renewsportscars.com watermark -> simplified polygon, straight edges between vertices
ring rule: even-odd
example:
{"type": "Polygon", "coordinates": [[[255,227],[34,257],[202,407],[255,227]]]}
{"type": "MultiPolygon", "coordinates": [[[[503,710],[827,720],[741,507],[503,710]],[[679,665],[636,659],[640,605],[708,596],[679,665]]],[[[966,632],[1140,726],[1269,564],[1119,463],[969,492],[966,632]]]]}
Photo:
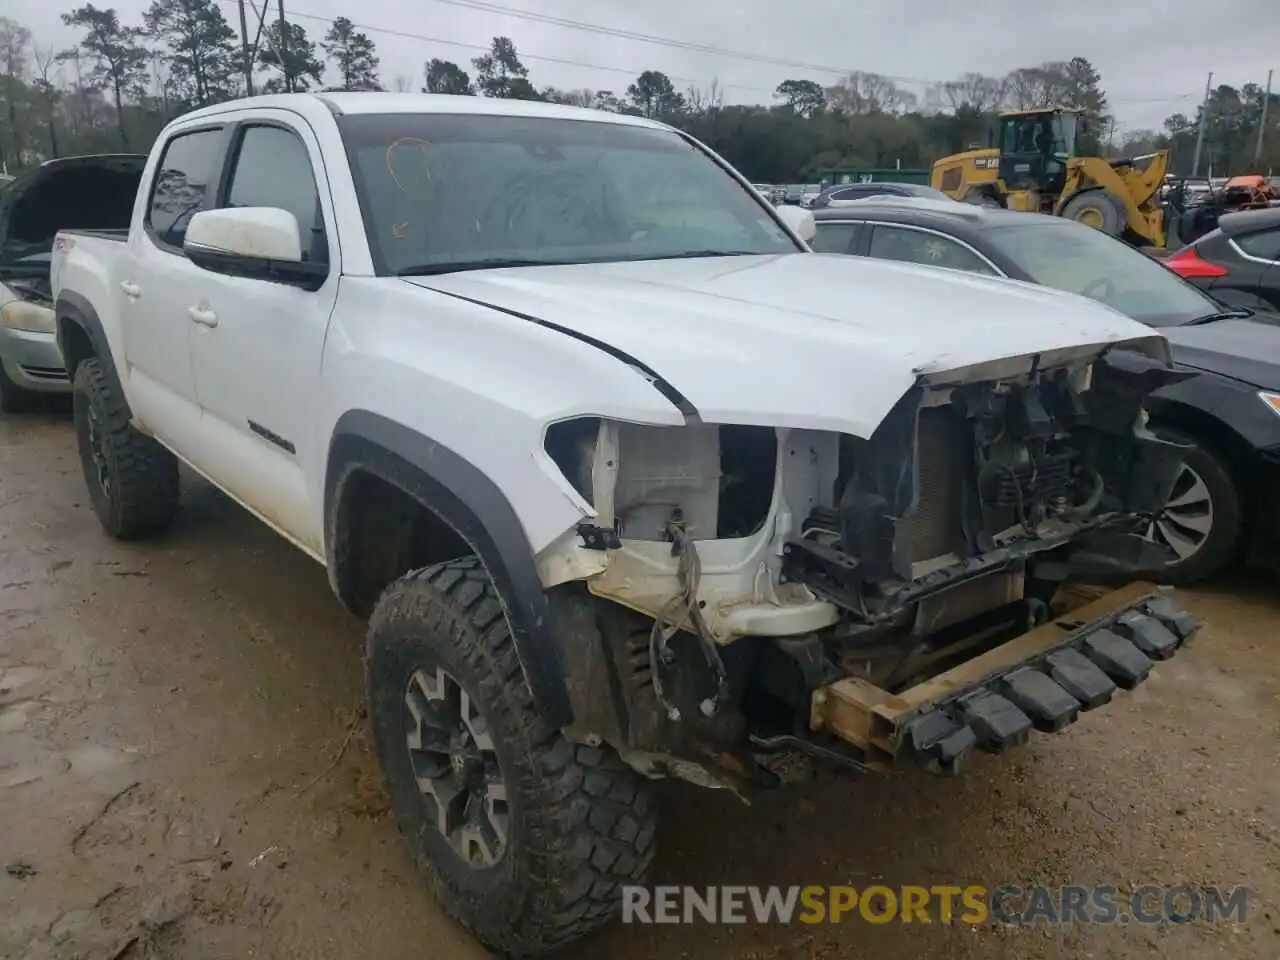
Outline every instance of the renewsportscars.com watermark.
{"type": "Polygon", "coordinates": [[[1250,891],[1241,885],[1232,888],[1146,885],[1122,892],[1117,886],[1022,886],[1007,884],[990,888],[983,886],[869,886],[861,889],[850,886],[725,886],[700,888],[671,886],[623,887],[622,915],[623,923],[658,924],[743,924],[836,923],[854,919],[875,924],[898,923],[1027,924],[1132,924],[1246,922],[1250,891]]]}

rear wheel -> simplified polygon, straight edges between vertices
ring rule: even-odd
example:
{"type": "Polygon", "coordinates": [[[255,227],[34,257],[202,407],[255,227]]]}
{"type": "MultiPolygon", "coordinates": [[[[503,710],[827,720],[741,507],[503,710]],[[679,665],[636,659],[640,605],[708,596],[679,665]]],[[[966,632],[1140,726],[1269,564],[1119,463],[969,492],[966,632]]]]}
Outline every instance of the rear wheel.
{"type": "Polygon", "coordinates": [[[1164,582],[1182,585],[1206,579],[1229,565],[1238,556],[1243,528],[1242,500],[1228,461],[1193,436],[1176,428],[1161,426],[1155,432],[1169,440],[1196,445],[1185,460],[1169,500],[1146,530],[1146,538],[1173,550],[1177,559],[1152,574],[1164,582]]]}
{"type": "Polygon", "coordinates": [[[366,683],[372,733],[397,821],[432,889],[447,910],[490,948],[505,955],[534,956],[556,949],[603,925],[616,913],[623,884],[642,884],[653,856],[656,813],[652,786],[606,747],[574,744],[542,722],[523,676],[501,600],[479,560],[469,557],[410,573],[386,588],[370,620],[366,654],[366,683]]]}
{"type": "Polygon", "coordinates": [[[176,457],[156,441],[131,427],[127,405],[107,376],[99,360],[91,358],[79,364],[74,374],[73,409],[80,459],[93,507],[105,531],[120,540],[138,539],[162,532],[174,518],[179,504],[179,472],[176,457]]]}
{"type": "Polygon", "coordinates": [[[1120,236],[1125,226],[1125,207],[1122,201],[1108,190],[1092,190],[1072,197],[1062,208],[1061,216],[1079,222],[1113,236],[1120,236]]]}

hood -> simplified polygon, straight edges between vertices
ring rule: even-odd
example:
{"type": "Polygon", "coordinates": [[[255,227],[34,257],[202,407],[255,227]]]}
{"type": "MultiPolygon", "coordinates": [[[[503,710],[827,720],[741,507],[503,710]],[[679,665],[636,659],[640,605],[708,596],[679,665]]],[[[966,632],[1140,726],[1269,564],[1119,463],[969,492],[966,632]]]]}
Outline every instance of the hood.
{"type": "Polygon", "coordinates": [[[1162,328],[1170,343],[1175,362],[1200,370],[1219,374],[1260,388],[1272,390],[1280,389],[1280,316],[1259,313],[1258,319],[1223,320],[1203,325],[1162,328]]]}
{"type": "Polygon", "coordinates": [[[123,229],[129,226],[135,197],[147,159],[145,155],[118,154],[76,156],[49,161],[7,185],[0,193],[0,265],[49,249],[58,230],[66,229],[123,229]]]}
{"type": "Polygon", "coordinates": [[[901,396],[917,382],[952,383],[1014,375],[1030,369],[1035,357],[1045,367],[1096,356],[1121,342],[1166,361],[1168,344],[1155,332],[1094,301],[1037,286],[947,270],[836,255],[798,253],[789,255],[646,261],[505,269],[409,278],[405,282],[526,316],[603,345],[648,368],[687,400],[706,422],[833,430],[868,437],[901,396]]]}

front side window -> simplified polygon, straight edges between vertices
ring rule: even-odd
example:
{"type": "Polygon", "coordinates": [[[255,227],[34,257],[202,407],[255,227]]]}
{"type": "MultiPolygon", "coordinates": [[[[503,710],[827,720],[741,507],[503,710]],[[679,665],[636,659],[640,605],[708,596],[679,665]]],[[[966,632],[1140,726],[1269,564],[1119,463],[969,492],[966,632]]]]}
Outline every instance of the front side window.
{"type": "Polygon", "coordinates": [[[768,205],[692,143],[671,131],[605,122],[500,116],[403,114],[346,116],[340,122],[356,183],[365,224],[379,273],[403,275],[441,273],[490,266],[597,262],[799,252],[799,248],[780,225],[768,205]]]}
{"type": "Polygon", "coordinates": [[[1165,326],[1183,324],[1218,311],[1222,308],[1155,259],[1097,229],[1059,218],[1026,218],[1030,221],[991,229],[984,235],[987,242],[1020,267],[1033,281],[1049,287],[1090,297],[1146,325],[1165,326]]]}
{"type": "Polygon", "coordinates": [[[877,225],[872,234],[868,254],[874,258],[895,260],[989,275],[996,275],[990,266],[974,253],[955,241],[931,232],[891,226],[877,225]]]}
{"type": "Polygon", "coordinates": [[[854,223],[834,222],[825,222],[819,221],[816,225],[816,235],[810,246],[813,251],[819,253],[847,254],[851,252],[851,242],[858,226],[854,223]]]}
{"type": "Polygon", "coordinates": [[[191,216],[211,206],[215,185],[210,183],[221,156],[220,146],[223,133],[220,128],[202,130],[178,135],[169,141],[156,171],[148,213],[147,224],[161,243],[180,248],[191,216]]]}
{"type": "Polygon", "coordinates": [[[328,251],[316,181],[306,146],[295,133],[277,126],[249,126],[242,131],[226,199],[227,207],[272,207],[284,209],[293,214],[298,223],[303,259],[327,263],[328,251]]]}

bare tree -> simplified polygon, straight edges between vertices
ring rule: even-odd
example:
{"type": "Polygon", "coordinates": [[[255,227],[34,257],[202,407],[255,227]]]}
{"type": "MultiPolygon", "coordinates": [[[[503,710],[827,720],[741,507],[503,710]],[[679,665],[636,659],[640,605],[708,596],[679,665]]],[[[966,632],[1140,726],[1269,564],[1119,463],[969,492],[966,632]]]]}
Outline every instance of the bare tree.
{"type": "Polygon", "coordinates": [[[57,104],[61,96],[59,87],[60,71],[53,73],[55,67],[61,62],[58,53],[53,45],[33,47],[33,56],[38,76],[34,83],[41,96],[44,106],[45,120],[52,158],[60,157],[56,127],[57,104]]]}
{"type": "Polygon", "coordinates": [[[723,106],[723,90],[719,83],[717,78],[713,78],[707,88],[702,88],[690,86],[687,91],[685,99],[689,111],[694,114],[704,114],[713,113],[723,106]]]}
{"type": "Polygon", "coordinates": [[[971,72],[944,85],[944,92],[953,109],[966,106],[978,113],[989,113],[1000,109],[1005,102],[1007,90],[1007,78],[999,78],[971,72]]]}
{"type": "Polygon", "coordinates": [[[860,115],[876,113],[888,113],[895,114],[914,107],[917,101],[916,95],[908,91],[901,90],[894,82],[879,74],[855,71],[826,91],[827,101],[832,108],[851,115],[860,115]]]}
{"type": "MultiPolygon", "coordinates": [[[[14,21],[6,17],[0,17],[0,68],[3,72],[8,115],[8,131],[14,157],[20,166],[22,161],[23,147],[18,126],[17,105],[20,98],[19,85],[26,75],[28,51],[31,40],[31,31],[14,21]]],[[[4,147],[0,144],[0,163],[5,161],[4,147]]]]}
{"type": "Polygon", "coordinates": [[[396,92],[402,93],[409,92],[413,92],[415,84],[411,77],[404,75],[397,75],[393,78],[392,85],[392,89],[396,92]]]}

